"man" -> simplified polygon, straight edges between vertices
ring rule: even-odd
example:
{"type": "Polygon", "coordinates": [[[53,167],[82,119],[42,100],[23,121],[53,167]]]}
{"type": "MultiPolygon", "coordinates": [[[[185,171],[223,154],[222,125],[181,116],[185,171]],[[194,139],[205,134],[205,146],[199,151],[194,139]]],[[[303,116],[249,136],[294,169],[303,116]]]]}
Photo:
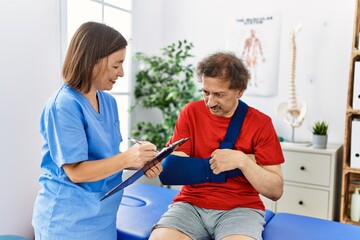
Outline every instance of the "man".
{"type": "Polygon", "coordinates": [[[275,201],[279,199],[283,192],[283,178],[280,164],[284,162],[282,151],[275,131],[270,118],[252,107],[248,107],[241,130],[232,149],[219,149],[219,145],[223,140],[230,121],[239,104],[239,100],[242,96],[247,86],[249,75],[241,60],[231,53],[220,53],[210,55],[199,63],[197,68],[199,80],[201,81],[204,100],[189,103],[184,107],[179,116],[170,143],[184,137],[191,137],[188,141],[178,148],[173,154],[195,163],[196,159],[210,159],[208,164],[213,174],[218,176],[226,172],[237,170],[243,172],[237,176],[227,178],[225,183],[212,182],[184,185],[181,191],[175,198],[173,203],[155,226],[149,240],[159,240],[218,239],[229,240],[262,239],[265,209],[259,195],[260,194],[275,201]]]}

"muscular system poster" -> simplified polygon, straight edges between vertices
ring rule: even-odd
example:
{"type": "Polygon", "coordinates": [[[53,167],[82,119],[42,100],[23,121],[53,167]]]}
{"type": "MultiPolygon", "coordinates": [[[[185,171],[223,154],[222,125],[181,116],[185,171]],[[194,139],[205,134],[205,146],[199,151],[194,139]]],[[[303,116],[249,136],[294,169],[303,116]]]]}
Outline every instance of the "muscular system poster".
{"type": "Polygon", "coordinates": [[[275,95],[277,93],[278,85],[279,54],[280,32],[280,19],[276,15],[268,14],[270,15],[265,15],[245,17],[241,17],[229,20],[228,31],[227,48],[231,51],[235,52],[245,63],[249,71],[251,76],[246,93],[250,95],[271,96],[275,95]]]}

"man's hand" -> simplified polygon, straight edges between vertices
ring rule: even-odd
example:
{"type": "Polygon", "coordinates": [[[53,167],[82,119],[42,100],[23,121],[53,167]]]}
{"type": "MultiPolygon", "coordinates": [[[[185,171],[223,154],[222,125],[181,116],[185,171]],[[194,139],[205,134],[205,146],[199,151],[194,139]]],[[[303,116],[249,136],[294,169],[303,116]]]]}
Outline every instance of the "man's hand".
{"type": "Polygon", "coordinates": [[[159,176],[163,169],[162,164],[158,162],[157,163],[145,172],[145,175],[149,178],[154,178],[158,176],[159,176]]]}
{"type": "Polygon", "coordinates": [[[210,168],[213,172],[214,174],[218,174],[222,172],[232,170],[237,168],[241,170],[242,162],[250,160],[256,162],[255,155],[251,154],[246,155],[242,152],[237,150],[227,149],[217,149],[212,153],[211,158],[209,162],[210,164],[210,168]]]}

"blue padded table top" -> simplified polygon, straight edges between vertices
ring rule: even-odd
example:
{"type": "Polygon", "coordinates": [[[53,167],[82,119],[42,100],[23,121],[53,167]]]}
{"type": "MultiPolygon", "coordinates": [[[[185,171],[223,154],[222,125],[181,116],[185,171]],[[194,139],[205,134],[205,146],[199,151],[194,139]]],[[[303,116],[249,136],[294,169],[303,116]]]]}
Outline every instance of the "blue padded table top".
{"type": "Polygon", "coordinates": [[[160,218],[163,213],[166,212],[168,205],[171,203],[178,191],[176,190],[145,184],[135,183],[125,188],[123,198],[117,214],[117,219],[118,239],[135,240],[142,240],[148,239],[151,230],[153,226],[160,218]]]}
{"type": "Polygon", "coordinates": [[[272,219],[275,214],[275,213],[270,210],[266,209],[265,212],[265,226],[266,226],[268,222],[272,219]]]}
{"type": "MultiPolygon", "coordinates": [[[[125,187],[123,198],[117,216],[117,225],[118,239],[125,240],[144,240],[148,239],[151,230],[153,226],[160,218],[162,214],[166,211],[168,206],[179,191],[171,189],[140,183],[135,183],[126,188],[125,187]]],[[[266,210],[265,220],[267,224],[274,215],[273,211],[266,210]]]]}
{"type": "MultiPolygon", "coordinates": [[[[153,226],[160,218],[174,198],[178,191],[162,187],[139,183],[135,183],[125,189],[124,196],[117,215],[117,228],[119,240],[147,240],[153,226]]],[[[331,240],[360,240],[360,227],[327,220],[287,213],[279,213],[275,214],[272,211],[266,210],[265,220],[266,224],[263,236],[263,240],[301,240],[308,239],[331,240]]]]}
{"type": "Polygon", "coordinates": [[[267,224],[263,233],[263,239],[268,240],[302,240],[306,239],[329,240],[356,240],[360,239],[360,227],[358,226],[347,224],[316,218],[287,213],[277,213],[272,217],[271,221],[267,224]]]}

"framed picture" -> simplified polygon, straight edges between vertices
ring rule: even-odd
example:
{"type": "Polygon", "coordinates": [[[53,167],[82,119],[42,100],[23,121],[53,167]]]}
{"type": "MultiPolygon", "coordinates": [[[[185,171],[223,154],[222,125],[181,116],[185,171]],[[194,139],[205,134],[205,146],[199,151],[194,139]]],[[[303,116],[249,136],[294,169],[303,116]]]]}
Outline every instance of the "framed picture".
{"type": "Polygon", "coordinates": [[[270,96],[277,94],[278,84],[279,56],[280,34],[280,19],[275,15],[270,14],[265,15],[246,17],[241,17],[234,19],[229,19],[228,29],[227,48],[231,51],[236,53],[243,61],[246,65],[251,76],[245,94],[253,95],[270,96]]]}

